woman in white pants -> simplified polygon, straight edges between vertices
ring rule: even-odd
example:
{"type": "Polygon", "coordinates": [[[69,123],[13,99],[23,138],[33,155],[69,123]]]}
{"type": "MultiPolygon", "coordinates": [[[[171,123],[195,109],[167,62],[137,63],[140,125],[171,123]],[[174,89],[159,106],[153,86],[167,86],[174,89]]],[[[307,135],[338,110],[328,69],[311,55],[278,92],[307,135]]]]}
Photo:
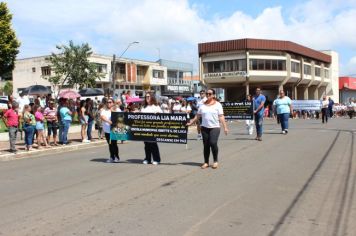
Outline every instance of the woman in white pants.
{"type": "MultiPolygon", "coordinates": [[[[254,124],[254,120],[253,119],[251,120],[245,120],[247,132],[250,135],[254,134],[253,133],[254,124]]],[[[252,96],[248,94],[246,97],[246,101],[249,102],[251,102],[253,105],[252,96]]],[[[253,113],[253,108],[252,111],[253,113]]]]}

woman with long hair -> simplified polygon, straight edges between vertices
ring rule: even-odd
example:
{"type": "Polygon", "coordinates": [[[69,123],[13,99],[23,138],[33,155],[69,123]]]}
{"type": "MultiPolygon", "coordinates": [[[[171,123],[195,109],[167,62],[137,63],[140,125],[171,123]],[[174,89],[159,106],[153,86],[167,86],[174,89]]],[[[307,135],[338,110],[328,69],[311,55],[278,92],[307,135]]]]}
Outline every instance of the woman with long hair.
{"type": "Polygon", "coordinates": [[[110,158],[105,162],[110,163],[119,162],[120,158],[119,155],[119,151],[117,143],[117,140],[111,140],[110,137],[110,132],[112,123],[111,119],[111,115],[112,111],[122,111],[118,108],[114,109],[114,101],[112,98],[108,98],[104,107],[101,111],[100,116],[100,117],[102,121],[103,130],[105,134],[106,141],[107,141],[110,154],[110,158]]]}
{"type": "Polygon", "coordinates": [[[209,163],[210,149],[212,152],[214,161],[212,167],[214,169],[218,168],[218,140],[220,133],[220,124],[222,124],[224,129],[225,135],[229,132],[226,124],[222,106],[216,99],[216,93],[214,89],[210,89],[206,91],[207,99],[203,104],[199,106],[198,112],[195,118],[186,124],[191,125],[202,117],[201,130],[203,139],[204,149],[204,163],[200,168],[205,169],[209,167],[209,163]]]}
{"type": "Polygon", "coordinates": [[[79,118],[81,126],[81,138],[83,143],[88,142],[88,139],[85,138],[86,133],[87,129],[89,116],[87,115],[86,110],[86,102],[87,101],[83,100],[81,101],[80,102],[80,106],[78,112],[79,114],[79,118]]]}
{"type": "Polygon", "coordinates": [[[38,149],[41,149],[42,142],[46,147],[50,147],[49,146],[47,143],[47,141],[44,134],[44,120],[45,120],[44,116],[42,112],[42,107],[38,105],[35,105],[34,108],[36,122],[37,140],[38,145],[38,149]]]}
{"type": "MultiPolygon", "coordinates": [[[[151,162],[151,158],[153,158],[153,160],[152,164],[154,165],[158,165],[161,161],[159,149],[157,142],[144,142],[145,148],[144,146],[145,152],[145,158],[143,162],[143,164],[150,164],[151,162]]],[[[146,93],[143,107],[141,108],[141,112],[144,113],[162,113],[162,110],[158,104],[155,98],[150,92],[146,93]]]]}

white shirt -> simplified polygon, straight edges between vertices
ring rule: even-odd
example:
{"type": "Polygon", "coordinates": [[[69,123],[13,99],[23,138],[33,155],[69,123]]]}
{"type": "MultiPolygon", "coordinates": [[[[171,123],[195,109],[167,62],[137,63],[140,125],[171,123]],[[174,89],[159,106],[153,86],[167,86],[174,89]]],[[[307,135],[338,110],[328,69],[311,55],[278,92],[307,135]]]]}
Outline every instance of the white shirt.
{"type": "Polygon", "coordinates": [[[209,105],[203,104],[199,107],[198,112],[198,114],[202,116],[202,122],[201,126],[208,128],[220,128],[219,116],[222,115],[223,115],[223,109],[221,103],[217,102],[213,105],[209,105]]]}
{"type": "Polygon", "coordinates": [[[201,99],[197,102],[197,108],[198,108],[202,105],[207,101],[207,97],[205,97],[201,99]]]}
{"type": "Polygon", "coordinates": [[[181,111],[182,113],[186,113],[189,120],[190,116],[189,113],[192,111],[191,106],[188,104],[187,106],[183,106],[181,107],[181,111]]]}
{"type": "Polygon", "coordinates": [[[328,108],[329,103],[328,100],[322,100],[322,108],[328,108]]]}
{"type": "Polygon", "coordinates": [[[144,113],[163,113],[161,108],[159,106],[153,105],[149,105],[145,107],[142,107],[141,112],[144,113]]]}
{"type": "MultiPolygon", "coordinates": [[[[100,111],[100,116],[102,116],[106,118],[107,120],[111,120],[111,115],[112,111],[109,109],[102,109],[101,113],[100,111]]],[[[111,128],[111,124],[105,121],[102,121],[103,131],[106,133],[110,133],[111,128]]],[[[122,111],[120,109],[116,109],[117,113],[118,112],[122,111]]]]}
{"type": "Polygon", "coordinates": [[[174,104],[174,105],[172,109],[173,113],[180,113],[181,112],[181,108],[182,108],[181,104],[174,104]]]}
{"type": "Polygon", "coordinates": [[[26,105],[30,104],[30,100],[26,97],[25,96],[23,97],[18,97],[16,101],[19,105],[19,110],[22,112],[25,105],[26,105]]]}

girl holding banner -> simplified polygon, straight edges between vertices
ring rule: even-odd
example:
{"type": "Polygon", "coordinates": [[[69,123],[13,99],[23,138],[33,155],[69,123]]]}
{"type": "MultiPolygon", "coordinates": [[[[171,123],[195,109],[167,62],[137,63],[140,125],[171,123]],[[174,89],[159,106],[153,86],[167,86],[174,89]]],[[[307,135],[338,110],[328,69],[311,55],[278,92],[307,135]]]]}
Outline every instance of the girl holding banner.
{"type": "Polygon", "coordinates": [[[205,169],[209,167],[209,163],[210,149],[211,149],[213,156],[214,164],[213,162],[212,168],[214,169],[218,168],[218,146],[217,144],[220,133],[220,124],[222,124],[224,129],[225,135],[227,135],[228,131],[224,116],[223,111],[222,105],[216,100],[215,89],[209,89],[206,94],[208,99],[199,107],[196,117],[186,124],[189,126],[193,124],[202,117],[201,130],[203,139],[204,149],[204,163],[200,168],[205,169]]]}
{"type": "MultiPolygon", "coordinates": [[[[151,157],[153,157],[153,161],[152,163],[153,165],[157,165],[161,162],[160,154],[157,142],[144,142],[145,148],[144,146],[145,152],[145,158],[143,162],[143,164],[150,164],[151,162],[151,157]]],[[[145,97],[144,104],[141,110],[142,113],[163,113],[154,96],[150,93],[146,93],[145,97]]]]}
{"type": "Polygon", "coordinates": [[[116,109],[113,111],[122,111],[118,108],[114,108],[114,100],[111,98],[107,99],[107,100],[105,108],[103,108],[100,114],[100,117],[102,121],[103,131],[104,131],[106,140],[108,144],[110,154],[110,158],[105,162],[110,163],[119,162],[120,158],[119,157],[119,150],[117,144],[117,140],[111,140],[110,137],[111,123],[112,125],[111,117],[111,113],[113,109],[116,109]]]}

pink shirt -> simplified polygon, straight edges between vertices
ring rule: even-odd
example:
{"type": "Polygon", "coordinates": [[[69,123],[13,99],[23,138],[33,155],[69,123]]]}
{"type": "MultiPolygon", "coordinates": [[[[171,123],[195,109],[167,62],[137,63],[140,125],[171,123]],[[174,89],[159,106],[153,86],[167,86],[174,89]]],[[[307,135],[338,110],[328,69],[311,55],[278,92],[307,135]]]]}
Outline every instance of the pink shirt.
{"type": "Polygon", "coordinates": [[[19,122],[18,123],[19,118],[17,113],[12,109],[8,109],[4,115],[5,118],[6,116],[7,121],[7,125],[10,127],[17,127],[19,122]]]}
{"type": "Polygon", "coordinates": [[[44,117],[42,113],[37,111],[35,114],[35,117],[36,121],[43,121],[44,119],[44,117]]]}
{"type": "Polygon", "coordinates": [[[56,120],[57,112],[57,110],[54,106],[53,109],[50,109],[48,106],[44,111],[44,116],[50,117],[46,119],[49,121],[53,121],[56,120]]]}

